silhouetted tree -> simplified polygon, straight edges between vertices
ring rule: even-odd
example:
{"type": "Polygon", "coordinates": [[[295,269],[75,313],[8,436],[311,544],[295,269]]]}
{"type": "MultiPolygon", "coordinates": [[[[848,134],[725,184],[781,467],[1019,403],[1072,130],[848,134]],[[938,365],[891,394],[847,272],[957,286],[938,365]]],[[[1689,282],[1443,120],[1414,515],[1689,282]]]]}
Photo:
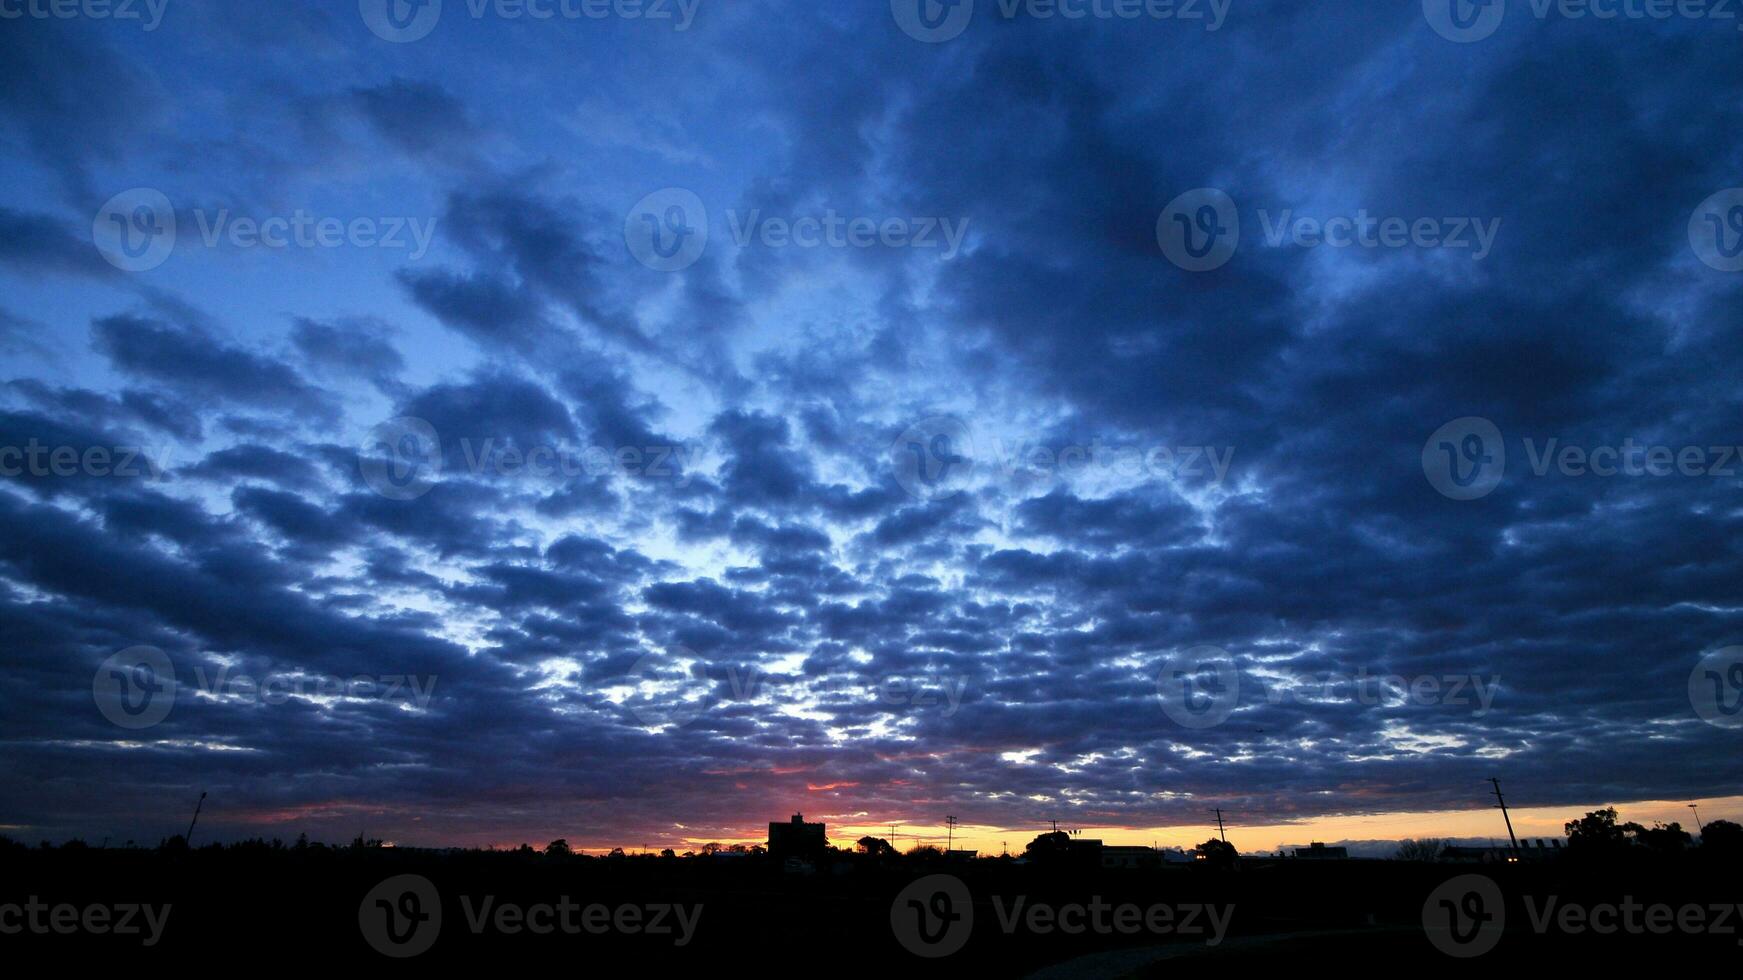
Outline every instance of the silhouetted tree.
{"type": "Polygon", "coordinates": [[[1204,855],[1203,863],[1211,867],[1221,869],[1230,869],[1237,865],[1238,853],[1234,846],[1222,840],[1213,838],[1200,845],[1197,850],[1204,855]]]}
{"type": "Polygon", "coordinates": [[[1409,839],[1401,841],[1395,859],[1400,861],[1431,862],[1438,860],[1444,848],[1444,842],[1440,839],[1409,839]]]}
{"type": "Polygon", "coordinates": [[[661,858],[666,859],[671,859],[676,857],[676,854],[674,850],[670,848],[664,848],[660,853],[661,858]]]}
{"type": "Polygon", "coordinates": [[[1701,836],[1701,851],[1723,854],[1743,854],[1743,827],[1731,821],[1721,819],[1706,823],[1701,836]]]}
{"type": "Polygon", "coordinates": [[[1025,846],[1025,856],[1035,863],[1046,863],[1064,860],[1069,853],[1070,843],[1070,836],[1061,830],[1039,835],[1025,846]]]}
{"type": "Polygon", "coordinates": [[[1626,845],[1629,830],[1639,825],[1617,823],[1618,814],[1614,808],[1605,808],[1589,812],[1578,820],[1567,822],[1564,827],[1571,848],[1587,851],[1598,851],[1618,849],[1626,845]]]}
{"type": "Polygon", "coordinates": [[[932,845],[917,845],[906,852],[907,858],[923,860],[937,859],[943,857],[940,849],[932,845]]]}
{"type": "Polygon", "coordinates": [[[570,846],[565,839],[556,839],[547,844],[544,852],[547,856],[558,857],[564,857],[571,856],[573,852],[570,846]]]}
{"type": "Polygon", "coordinates": [[[894,847],[885,839],[869,836],[864,836],[857,841],[858,849],[863,853],[875,856],[893,855],[895,851],[894,847]]]}
{"type": "Polygon", "coordinates": [[[1667,826],[1662,824],[1656,824],[1651,828],[1643,828],[1636,824],[1627,825],[1632,832],[1635,841],[1656,853],[1665,854],[1679,854],[1692,845],[1692,836],[1682,829],[1679,823],[1673,822],[1667,826]]]}

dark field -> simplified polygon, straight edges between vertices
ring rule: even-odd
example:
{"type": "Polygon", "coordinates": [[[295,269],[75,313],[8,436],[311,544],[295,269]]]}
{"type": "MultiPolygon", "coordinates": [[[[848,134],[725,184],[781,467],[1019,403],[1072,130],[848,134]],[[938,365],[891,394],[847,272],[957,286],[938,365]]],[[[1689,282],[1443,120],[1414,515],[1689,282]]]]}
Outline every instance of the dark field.
{"type": "MultiPolygon", "coordinates": [[[[0,859],[0,945],[68,965],[99,962],[191,970],[233,965],[527,965],[679,973],[726,969],[809,971],[837,975],[937,974],[1160,977],[1180,965],[1336,969],[1407,965],[1437,975],[1486,964],[1610,971],[1737,958],[1743,892],[1736,864],[1688,858],[1482,866],[1367,861],[1319,862],[1246,860],[1234,871],[1195,866],[1123,871],[1020,865],[1007,861],[923,862],[845,855],[798,874],[763,856],[728,858],[593,857],[369,848],[240,847],[183,852],[144,850],[13,850],[0,859]],[[1458,959],[1437,948],[1424,926],[1424,905],[1450,878],[1483,874],[1506,896],[1497,940],[1475,959],[1458,959]],[[970,896],[948,928],[964,938],[948,956],[923,957],[904,923],[937,903],[908,906],[915,882],[947,874],[970,896]],[[401,875],[421,876],[434,888],[433,901],[377,887],[401,875]],[[113,934],[128,922],[137,932],[113,934]]],[[[946,936],[943,919],[930,937],[946,936]]]]}

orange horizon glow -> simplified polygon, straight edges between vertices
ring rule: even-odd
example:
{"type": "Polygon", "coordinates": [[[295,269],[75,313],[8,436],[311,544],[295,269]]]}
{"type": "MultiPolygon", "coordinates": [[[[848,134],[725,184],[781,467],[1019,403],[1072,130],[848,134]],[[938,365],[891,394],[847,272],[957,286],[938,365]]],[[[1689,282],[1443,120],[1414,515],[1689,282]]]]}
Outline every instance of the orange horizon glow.
{"type": "MultiPolygon", "coordinates": [[[[1244,824],[1225,808],[1228,839],[1242,854],[1256,854],[1318,842],[1437,838],[1488,839],[1505,844],[1508,829],[1496,807],[1463,810],[1337,815],[1266,824],[1244,824]]],[[[1677,822],[1694,834],[1696,825],[1688,804],[1698,805],[1703,824],[1722,819],[1743,823],[1743,795],[1680,801],[1648,800],[1541,807],[1508,807],[1515,834],[1519,839],[1564,837],[1564,824],[1593,810],[1614,806],[1622,819],[1647,825],[1677,822]]],[[[1217,835],[1215,823],[1207,808],[1207,823],[1150,827],[1109,827],[1060,821],[1061,829],[1081,830],[1083,837],[1099,839],[1108,844],[1192,848],[1217,835]]],[[[997,856],[1008,847],[1011,854],[1020,854],[1027,843],[1048,828],[1006,828],[964,825],[956,827],[952,847],[997,856]]],[[[697,851],[706,843],[760,845],[766,842],[766,828],[751,836],[685,839],[650,845],[602,844],[572,845],[577,853],[604,854],[619,846],[628,854],[665,849],[697,851]]],[[[826,822],[830,844],[847,851],[864,835],[889,839],[891,821],[874,822],[862,817],[837,821],[829,813],[809,813],[807,820],[826,822]]],[[[920,842],[944,848],[947,836],[944,824],[922,825],[897,821],[896,847],[903,852],[920,842]]],[[[520,843],[491,845],[512,850],[520,843]]]]}

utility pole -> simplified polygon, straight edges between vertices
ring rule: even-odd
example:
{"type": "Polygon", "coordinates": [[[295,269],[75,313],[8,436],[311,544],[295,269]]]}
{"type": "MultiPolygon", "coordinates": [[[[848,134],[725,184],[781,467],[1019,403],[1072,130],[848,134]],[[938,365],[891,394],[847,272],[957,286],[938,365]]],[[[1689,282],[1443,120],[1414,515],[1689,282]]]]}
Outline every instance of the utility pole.
{"type": "Polygon", "coordinates": [[[893,851],[896,847],[896,840],[897,824],[892,822],[890,826],[890,836],[889,841],[893,851]]]}
{"type": "Polygon", "coordinates": [[[1690,803],[1688,806],[1694,814],[1697,824],[1697,830],[1704,835],[1704,828],[1699,817],[1697,804],[1690,803]]]}
{"type": "Polygon", "coordinates": [[[203,801],[207,797],[207,793],[202,791],[196,805],[196,808],[185,838],[186,843],[191,847],[191,843],[194,830],[203,805],[203,801]]]}
{"type": "Polygon", "coordinates": [[[954,830],[958,824],[958,818],[953,815],[946,816],[947,834],[947,844],[946,853],[953,849],[953,838],[954,830]]]}
{"type": "Polygon", "coordinates": [[[1510,821],[1510,817],[1497,778],[1492,777],[1489,781],[1494,785],[1493,795],[1498,799],[1498,806],[1502,811],[1509,834],[1512,850],[1517,859],[1519,849],[1516,837],[1510,821]]]}
{"type": "Polygon", "coordinates": [[[1220,808],[1216,808],[1214,811],[1216,815],[1219,832],[1219,838],[1226,844],[1226,832],[1224,826],[1223,815],[1220,808]]]}

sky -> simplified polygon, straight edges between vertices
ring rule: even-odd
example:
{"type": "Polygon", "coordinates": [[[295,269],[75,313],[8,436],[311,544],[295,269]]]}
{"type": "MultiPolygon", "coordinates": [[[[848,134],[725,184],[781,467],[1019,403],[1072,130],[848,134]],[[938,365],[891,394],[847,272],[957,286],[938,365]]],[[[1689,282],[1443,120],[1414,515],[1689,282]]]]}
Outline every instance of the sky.
{"type": "Polygon", "coordinates": [[[291,0],[248,11],[218,0],[0,1],[0,834],[152,842],[179,832],[202,791],[207,839],[369,836],[414,845],[685,846],[752,839],[796,811],[849,835],[895,824],[932,837],[955,816],[970,847],[1020,846],[1052,822],[1117,842],[1203,841],[1220,807],[1244,850],[1323,840],[1499,834],[1492,776],[1538,835],[1608,802],[1638,820],[1743,817],[1743,483],[1743,315],[1743,23],[1727,5],[1069,0],[867,0],[822,4],[711,0],[291,0]]]}

